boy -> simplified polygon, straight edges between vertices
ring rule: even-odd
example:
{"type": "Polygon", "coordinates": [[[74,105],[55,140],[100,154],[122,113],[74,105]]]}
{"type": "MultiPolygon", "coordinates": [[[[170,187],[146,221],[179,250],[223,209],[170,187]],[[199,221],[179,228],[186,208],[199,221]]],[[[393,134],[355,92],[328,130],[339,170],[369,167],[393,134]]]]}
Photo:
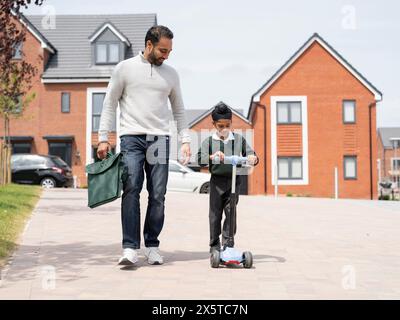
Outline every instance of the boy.
{"type": "MultiPolygon", "coordinates": [[[[222,214],[225,210],[225,219],[223,224],[222,241],[222,246],[225,247],[228,243],[230,204],[232,177],[232,164],[224,164],[224,155],[229,156],[234,155],[247,157],[250,165],[258,165],[258,158],[255,153],[247,143],[244,137],[231,131],[232,119],[232,111],[225,105],[221,103],[216,106],[212,112],[213,126],[217,131],[211,136],[204,140],[197,154],[197,161],[201,167],[208,166],[211,174],[210,185],[210,201],[209,214],[210,236],[210,253],[214,250],[221,251],[221,243],[220,239],[221,231],[222,214]],[[219,159],[219,163],[214,160],[217,155],[219,159]]],[[[241,177],[239,174],[236,179],[236,203],[238,203],[239,196],[238,193],[241,177]]],[[[236,221],[234,221],[233,229],[236,234],[236,221]]],[[[233,242],[228,245],[233,246],[233,242]]]]}

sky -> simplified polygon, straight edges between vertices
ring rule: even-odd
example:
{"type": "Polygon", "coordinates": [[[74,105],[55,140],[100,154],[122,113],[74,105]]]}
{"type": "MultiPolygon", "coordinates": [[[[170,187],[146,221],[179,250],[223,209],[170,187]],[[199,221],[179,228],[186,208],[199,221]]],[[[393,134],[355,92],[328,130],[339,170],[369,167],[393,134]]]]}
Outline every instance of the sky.
{"type": "Polygon", "coordinates": [[[222,100],[233,108],[242,109],[246,117],[251,97],[288,59],[292,54],[300,48],[313,33],[317,32],[378,89],[383,93],[383,101],[377,105],[377,127],[400,126],[400,76],[400,42],[400,1],[392,0],[373,1],[369,0],[331,0],[327,1],[307,0],[300,1],[240,0],[154,0],[150,1],[124,0],[113,1],[105,0],[45,0],[42,7],[31,6],[24,14],[46,14],[50,10],[58,14],[157,13],[158,24],[167,25],[174,33],[173,50],[167,62],[177,70],[180,76],[185,108],[190,109],[209,109],[222,100]]]}

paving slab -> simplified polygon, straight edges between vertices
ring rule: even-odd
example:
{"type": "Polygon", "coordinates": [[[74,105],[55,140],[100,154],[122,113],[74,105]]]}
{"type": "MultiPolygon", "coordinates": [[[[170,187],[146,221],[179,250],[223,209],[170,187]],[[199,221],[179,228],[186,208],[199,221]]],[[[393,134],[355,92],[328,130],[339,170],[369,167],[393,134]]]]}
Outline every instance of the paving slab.
{"type": "MultiPolygon", "coordinates": [[[[161,244],[160,248],[166,263],[161,266],[148,266],[141,248],[137,268],[125,269],[116,265],[121,252],[121,232],[120,199],[92,210],[87,207],[87,190],[71,189],[53,189],[44,191],[22,236],[19,247],[1,273],[0,288],[0,299],[245,299],[400,299],[400,203],[380,201],[252,196],[241,196],[238,206],[238,232],[235,241],[239,249],[252,250],[254,257],[253,269],[231,268],[212,269],[209,262],[208,243],[208,195],[187,193],[168,192],[166,196],[166,215],[164,228],[160,237],[161,244]]],[[[146,212],[148,193],[143,191],[140,198],[142,215],[146,212]]]]}

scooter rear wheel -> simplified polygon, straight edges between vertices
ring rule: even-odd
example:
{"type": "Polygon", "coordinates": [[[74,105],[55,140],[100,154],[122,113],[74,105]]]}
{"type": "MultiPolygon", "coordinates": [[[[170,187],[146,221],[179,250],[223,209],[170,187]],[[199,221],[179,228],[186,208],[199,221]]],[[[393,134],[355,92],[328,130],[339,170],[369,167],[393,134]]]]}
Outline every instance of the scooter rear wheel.
{"type": "Polygon", "coordinates": [[[210,263],[212,268],[218,268],[220,264],[220,252],[216,250],[212,252],[210,258],[210,263]]]}
{"type": "Polygon", "coordinates": [[[244,260],[243,264],[244,268],[251,268],[253,264],[253,257],[251,252],[247,251],[243,253],[244,259],[244,260]]]}

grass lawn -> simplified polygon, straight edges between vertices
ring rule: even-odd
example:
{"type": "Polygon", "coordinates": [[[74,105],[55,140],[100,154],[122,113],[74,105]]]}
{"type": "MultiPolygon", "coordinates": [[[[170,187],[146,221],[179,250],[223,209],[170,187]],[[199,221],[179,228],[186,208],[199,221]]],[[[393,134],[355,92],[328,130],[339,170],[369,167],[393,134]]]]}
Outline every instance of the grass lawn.
{"type": "Polygon", "coordinates": [[[5,186],[0,186],[0,267],[4,266],[7,258],[16,247],[19,236],[24,227],[26,222],[40,197],[41,191],[41,187],[37,186],[30,186],[24,185],[10,184],[5,186]]]}

